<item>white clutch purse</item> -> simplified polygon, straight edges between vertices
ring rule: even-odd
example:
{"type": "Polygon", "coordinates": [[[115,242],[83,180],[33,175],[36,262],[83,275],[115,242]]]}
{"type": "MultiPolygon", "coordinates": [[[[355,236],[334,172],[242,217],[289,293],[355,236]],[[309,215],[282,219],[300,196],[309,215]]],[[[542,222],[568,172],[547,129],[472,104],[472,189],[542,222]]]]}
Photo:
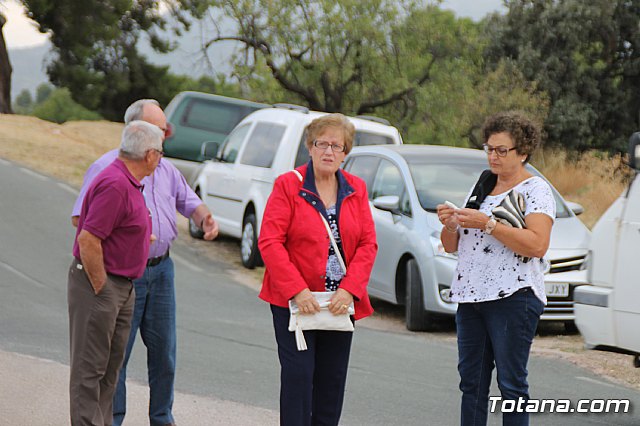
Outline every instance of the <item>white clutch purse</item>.
{"type": "Polygon", "coordinates": [[[319,313],[313,314],[304,314],[300,312],[297,305],[293,300],[289,300],[290,318],[288,331],[295,332],[296,341],[298,350],[306,350],[307,347],[303,332],[305,330],[323,330],[346,331],[354,331],[354,326],[349,315],[354,315],[355,311],[353,303],[350,304],[346,313],[335,315],[330,312],[328,308],[331,299],[335,292],[312,292],[319,304],[321,309],[319,313]]]}

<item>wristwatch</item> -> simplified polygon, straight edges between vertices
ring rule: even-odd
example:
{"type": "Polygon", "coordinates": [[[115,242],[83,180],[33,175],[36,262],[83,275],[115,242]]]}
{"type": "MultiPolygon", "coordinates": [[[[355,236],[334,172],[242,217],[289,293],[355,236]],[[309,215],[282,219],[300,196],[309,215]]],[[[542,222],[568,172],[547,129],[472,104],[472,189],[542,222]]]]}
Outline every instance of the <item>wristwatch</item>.
{"type": "Polygon", "coordinates": [[[497,225],[497,221],[492,217],[491,217],[485,226],[485,233],[489,235],[493,232],[497,225]]]}

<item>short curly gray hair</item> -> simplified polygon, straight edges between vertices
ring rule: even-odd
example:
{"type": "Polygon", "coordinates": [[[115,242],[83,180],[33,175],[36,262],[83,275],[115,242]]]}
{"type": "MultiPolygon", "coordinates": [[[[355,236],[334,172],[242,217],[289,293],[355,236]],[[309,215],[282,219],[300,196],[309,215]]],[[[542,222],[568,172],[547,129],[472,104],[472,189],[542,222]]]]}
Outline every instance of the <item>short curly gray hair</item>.
{"type": "Polygon", "coordinates": [[[157,126],[141,120],[134,120],[125,125],[122,135],[120,149],[120,154],[126,158],[134,160],[139,160],[145,157],[146,152],[152,149],[162,151],[163,133],[157,126]]]}

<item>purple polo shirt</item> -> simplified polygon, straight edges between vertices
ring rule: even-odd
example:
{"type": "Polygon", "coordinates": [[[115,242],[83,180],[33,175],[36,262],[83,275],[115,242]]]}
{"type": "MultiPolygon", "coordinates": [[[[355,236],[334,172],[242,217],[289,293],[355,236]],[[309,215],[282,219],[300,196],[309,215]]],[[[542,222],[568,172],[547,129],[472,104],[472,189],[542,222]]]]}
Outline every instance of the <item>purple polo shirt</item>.
{"type": "Polygon", "coordinates": [[[116,159],[95,178],[86,193],[85,201],[82,206],[73,251],[75,257],[80,260],[80,253],[77,237],[83,229],[98,237],[102,242],[102,246],[104,266],[107,273],[128,277],[133,279],[138,278],[144,273],[149,251],[151,222],[142,192],[142,185],[131,174],[125,165],[121,160],[116,159]]]}
{"type": "MultiPolygon", "coordinates": [[[[176,210],[186,217],[190,217],[194,210],[203,202],[188,185],[182,175],[170,161],[161,159],[153,174],[142,179],[141,183],[144,185],[144,194],[147,206],[151,210],[152,222],[152,232],[158,239],[151,244],[149,257],[155,257],[160,256],[168,250],[177,236],[176,210]]],[[[111,163],[118,155],[118,149],[108,152],[93,163],[86,172],[82,188],[73,208],[72,216],[79,216],[83,200],[87,189],[96,175],[111,163]]]]}

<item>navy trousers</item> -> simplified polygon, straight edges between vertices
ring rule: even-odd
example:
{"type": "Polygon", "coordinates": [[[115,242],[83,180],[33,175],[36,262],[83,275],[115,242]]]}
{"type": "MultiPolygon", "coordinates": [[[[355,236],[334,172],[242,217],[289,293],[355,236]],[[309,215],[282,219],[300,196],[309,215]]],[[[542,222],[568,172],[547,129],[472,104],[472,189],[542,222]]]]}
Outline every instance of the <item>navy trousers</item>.
{"type": "Polygon", "coordinates": [[[341,415],[353,332],[314,330],[303,331],[308,348],[305,352],[297,350],[294,332],[288,331],[290,313],[289,309],[271,305],[271,307],[281,369],[280,412],[280,424],[284,426],[304,426],[309,425],[337,426],[341,415]]]}
{"type": "MultiPolygon", "coordinates": [[[[459,303],[456,317],[459,359],[460,389],[463,393],[461,405],[461,426],[483,426],[487,424],[489,396],[493,367],[497,368],[497,382],[503,399],[517,402],[519,398],[529,400],[528,376],[527,365],[531,346],[544,305],[528,287],[500,300],[476,303],[459,303]]],[[[503,417],[503,426],[525,426],[529,424],[528,412],[504,412],[503,417]]]]}

